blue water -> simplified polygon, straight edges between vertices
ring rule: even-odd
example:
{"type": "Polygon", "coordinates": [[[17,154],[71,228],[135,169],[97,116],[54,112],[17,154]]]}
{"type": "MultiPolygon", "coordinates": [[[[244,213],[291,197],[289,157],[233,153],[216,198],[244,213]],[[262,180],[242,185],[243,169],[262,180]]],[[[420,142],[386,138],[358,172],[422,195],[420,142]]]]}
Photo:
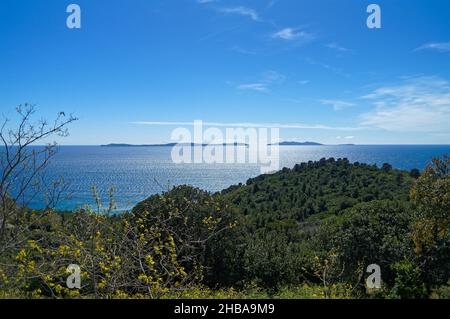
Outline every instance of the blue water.
{"type": "MultiPolygon", "coordinates": [[[[186,184],[192,185],[212,192],[221,190],[235,184],[244,183],[250,178],[261,174],[258,164],[174,164],[171,159],[171,147],[108,147],[86,146],[67,146],[60,148],[59,152],[53,160],[48,170],[51,178],[64,177],[65,181],[69,183],[71,198],[64,199],[59,203],[58,208],[70,210],[93,202],[91,187],[95,184],[101,196],[106,202],[106,195],[111,186],[116,186],[115,197],[118,210],[129,209],[142,200],[153,194],[162,192],[175,185],[186,184]]],[[[391,164],[396,168],[409,170],[413,168],[423,169],[427,163],[432,157],[450,154],[450,145],[444,146],[423,145],[381,146],[359,146],[292,146],[280,147],[280,159],[281,167],[292,167],[298,163],[332,157],[337,158],[347,157],[350,161],[381,165],[386,162],[391,164]]],[[[36,208],[42,207],[42,198],[36,198],[30,205],[36,208]]]]}

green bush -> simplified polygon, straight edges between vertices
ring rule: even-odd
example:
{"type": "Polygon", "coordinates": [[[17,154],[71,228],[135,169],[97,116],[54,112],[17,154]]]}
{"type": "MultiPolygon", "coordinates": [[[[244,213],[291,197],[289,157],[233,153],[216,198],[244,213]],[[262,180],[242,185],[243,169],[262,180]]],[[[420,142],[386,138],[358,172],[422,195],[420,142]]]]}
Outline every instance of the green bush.
{"type": "Polygon", "coordinates": [[[388,295],[388,298],[401,299],[415,299],[426,298],[428,295],[427,290],[423,281],[421,269],[408,260],[404,260],[396,263],[391,266],[395,277],[394,284],[388,295]]]}

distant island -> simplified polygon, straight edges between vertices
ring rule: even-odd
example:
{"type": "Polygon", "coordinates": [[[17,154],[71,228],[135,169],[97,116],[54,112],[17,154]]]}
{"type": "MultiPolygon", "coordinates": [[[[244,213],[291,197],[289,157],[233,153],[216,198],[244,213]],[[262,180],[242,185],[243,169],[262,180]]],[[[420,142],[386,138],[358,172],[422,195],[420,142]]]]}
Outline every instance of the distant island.
{"type": "Polygon", "coordinates": [[[173,147],[177,145],[188,146],[200,146],[204,147],[209,146],[221,146],[219,145],[226,146],[248,146],[248,144],[240,143],[232,143],[214,144],[210,144],[188,143],[177,143],[155,144],[126,144],[110,143],[112,144],[101,145],[101,147],[173,147]]]}

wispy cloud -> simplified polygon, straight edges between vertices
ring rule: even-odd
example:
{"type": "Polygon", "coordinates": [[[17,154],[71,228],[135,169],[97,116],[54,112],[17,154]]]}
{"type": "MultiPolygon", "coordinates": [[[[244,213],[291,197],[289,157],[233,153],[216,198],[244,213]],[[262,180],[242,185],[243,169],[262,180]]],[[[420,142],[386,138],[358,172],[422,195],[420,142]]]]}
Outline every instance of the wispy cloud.
{"type": "Polygon", "coordinates": [[[253,9],[242,6],[238,6],[236,7],[228,7],[219,9],[219,11],[228,14],[235,14],[248,17],[252,20],[255,21],[261,21],[259,14],[253,9]]]}
{"type": "MultiPolygon", "coordinates": [[[[232,123],[210,122],[202,122],[203,126],[224,127],[233,128],[237,127],[242,128],[269,128],[292,129],[304,129],[325,130],[348,131],[352,131],[361,130],[361,127],[337,127],[319,124],[305,124],[297,123],[293,124],[275,123],[258,123],[248,122],[232,123]]],[[[164,126],[193,126],[195,122],[171,122],[149,121],[137,121],[130,124],[141,125],[164,126]]]]}
{"type": "Polygon", "coordinates": [[[276,84],[281,84],[286,80],[286,76],[276,71],[271,70],[262,73],[259,80],[257,82],[251,83],[246,83],[238,85],[237,88],[241,90],[249,90],[259,92],[268,92],[270,87],[276,84]]]}
{"type": "Polygon", "coordinates": [[[286,76],[276,71],[271,70],[262,73],[262,80],[263,82],[268,84],[281,83],[285,81],[286,80],[286,76]]]}
{"type": "Polygon", "coordinates": [[[450,52],[450,42],[436,42],[432,43],[428,43],[421,46],[415,49],[415,51],[428,50],[433,50],[441,52],[450,52]]]}
{"type": "Polygon", "coordinates": [[[312,39],[313,35],[307,32],[300,30],[296,28],[284,28],[272,34],[272,37],[275,38],[290,41],[300,39],[312,39]]]}
{"type": "Polygon", "coordinates": [[[197,3],[202,4],[206,4],[216,2],[219,0],[197,0],[197,3]]]}
{"type": "Polygon", "coordinates": [[[329,43],[324,46],[330,49],[335,50],[341,53],[351,52],[350,51],[350,50],[344,47],[339,45],[339,44],[332,42],[334,43],[329,43]]]}
{"type": "Polygon", "coordinates": [[[355,104],[348,102],[340,100],[335,100],[323,99],[319,101],[324,105],[328,105],[332,106],[335,111],[337,111],[354,106],[355,104]]]}
{"type": "Polygon", "coordinates": [[[405,79],[400,85],[382,87],[363,97],[373,103],[375,110],[361,116],[361,125],[374,127],[392,131],[438,132],[445,133],[450,131],[450,83],[438,77],[417,77],[405,79]]]}
{"type": "Polygon", "coordinates": [[[237,88],[241,90],[248,90],[260,92],[266,92],[268,91],[268,87],[266,83],[250,83],[246,84],[239,84],[237,88]]]}

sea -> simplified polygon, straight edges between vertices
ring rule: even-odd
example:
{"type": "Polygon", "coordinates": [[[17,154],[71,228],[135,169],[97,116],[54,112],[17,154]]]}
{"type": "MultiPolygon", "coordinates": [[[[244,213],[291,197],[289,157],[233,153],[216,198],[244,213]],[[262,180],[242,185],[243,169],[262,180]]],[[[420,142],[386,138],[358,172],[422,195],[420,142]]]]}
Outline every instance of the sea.
{"type": "MultiPolygon", "coordinates": [[[[104,206],[108,206],[108,192],[113,186],[117,212],[129,210],[139,202],[155,194],[164,192],[178,185],[191,185],[210,192],[216,192],[240,183],[245,183],[248,179],[260,175],[261,171],[259,164],[174,164],[171,155],[172,147],[166,146],[134,147],[126,146],[118,147],[84,146],[60,146],[56,155],[47,168],[47,181],[62,178],[67,185],[67,190],[60,199],[56,208],[60,210],[73,210],[95,203],[91,187],[96,187],[104,206]]],[[[432,158],[450,154],[450,145],[355,145],[321,146],[280,146],[280,169],[284,167],[292,168],[296,164],[328,158],[346,158],[353,162],[381,165],[386,162],[398,169],[410,170],[414,168],[422,170],[432,158]]],[[[38,196],[29,202],[30,207],[38,209],[43,207],[45,202],[43,196],[38,196]]]]}

